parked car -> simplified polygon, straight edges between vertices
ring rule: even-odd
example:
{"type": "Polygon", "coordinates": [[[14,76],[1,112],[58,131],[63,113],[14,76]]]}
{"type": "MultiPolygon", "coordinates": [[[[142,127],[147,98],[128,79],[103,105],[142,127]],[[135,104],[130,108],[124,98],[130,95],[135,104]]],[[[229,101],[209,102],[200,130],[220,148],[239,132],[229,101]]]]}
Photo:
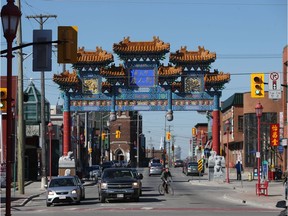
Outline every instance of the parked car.
{"type": "Polygon", "coordinates": [[[199,175],[203,174],[204,170],[203,168],[201,173],[199,173],[198,168],[198,162],[188,162],[184,164],[183,169],[183,173],[187,175],[187,176],[190,175],[197,175],[201,174],[199,175]]]}
{"type": "Polygon", "coordinates": [[[93,165],[89,167],[89,177],[90,179],[94,179],[96,180],[101,177],[102,171],[101,167],[99,166],[101,165],[93,165]]]}
{"type": "Polygon", "coordinates": [[[107,200],[123,200],[127,199],[137,201],[139,201],[140,191],[140,185],[138,177],[134,176],[135,171],[131,168],[124,168],[118,167],[120,168],[107,168],[103,171],[100,182],[99,183],[99,199],[101,203],[103,203],[107,200]]]}
{"type": "Polygon", "coordinates": [[[110,168],[115,167],[115,163],[112,161],[106,161],[101,164],[102,172],[107,168],[110,168]]]}
{"type": "Polygon", "coordinates": [[[175,169],[177,167],[183,167],[184,163],[184,161],[179,159],[177,159],[178,160],[175,160],[174,165],[175,169]]]}
{"type": "Polygon", "coordinates": [[[80,180],[78,176],[60,176],[56,177],[53,177],[49,183],[49,184],[45,186],[47,190],[46,195],[46,206],[48,207],[52,205],[52,204],[61,203],[75,203],[80,204],[81,200],[85,199],[85,188],[82,181],[80,180]]]}
{"type": "Polygon", "coordinates": [[[161,163],[161,160],[157,158],[154,158],[150,160],[148,166],[149,167],[150,167],[152,163],[161,163]]]}
{"type": "Polygon", "coordinates": [[[120,161],[118,160],[112,160],[113,164],[114,162],[115,167],[120,167],[121,165],[120,161]]]}
{"type": "Polygon", "coordinates": [[[5,176],[1,176],[0,174],[0,182],[1,188],[6,188],[6,173],[5,176]]]}
{"type": "Polygon", "coordinates": [[[161,175],[163,171],[163,165],[160,163],[152,163],[149,168],[149,176],[154,175],[161,175]]]}

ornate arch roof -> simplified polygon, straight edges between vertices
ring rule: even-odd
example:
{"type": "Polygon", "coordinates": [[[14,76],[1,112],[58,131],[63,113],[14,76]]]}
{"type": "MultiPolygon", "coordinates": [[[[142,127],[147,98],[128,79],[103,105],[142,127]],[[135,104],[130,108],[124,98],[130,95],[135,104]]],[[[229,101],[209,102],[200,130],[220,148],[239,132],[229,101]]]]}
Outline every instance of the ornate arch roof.
{"type": "Polygon", "coordinates": [[[182,73],[182,67],[177,66],[175,67],[170,65],[166,66],[161,65],[158,69],[158,75],[162,77],[181,75],[182,73]]]}
{"type": "Polygon", "coordinates": [[[81,87],[81,83],[82,83],[75,70],[71,73],[69,73],[69,71],[65,70],[67,71],[62,72],[60,75],[56,74],[53,75],[53,81],[59,85],[62,90],[67,90],[71,89],[75,91],[80,89],[81,87]]]}
{"type": "Polygon", "coordinates": [[[116,54],[120,55],[127,54],[136,54],[151,53],[155,53],[153,54],[159,53],[164,54],[169,52],[170,50],[170,45],[169,43],[165,43],[159,39],[159,37],[154,36],[152,41],[150,41],[132,42],[129,37],[124,38],[121,42],[113,44],[113,50],[116,54]]]}
{"type": "Polygon", "coordinates": [[[169,61],[172,63],[176,64],[195,63],[202,62],[209,63],[209,64],[215,61],[216,59],[216,54],[215,52],[211,52],[205,49],[204,47],[198,46],[198,51],[188,51],[186,46],[182,47],[181,48],[181,49],[176,51],[175,53],[170,53],[169,61]]]}
{"type": "Polygon", "coordinates": [[[85,51],[85,48],[83,47],[78,49],[77,54],[77,63],[110,63],[114,61],[113,55],[102,49],[102,47],[98,47],[97,45],[96,50],[97,51],[85,51]]]}
{"type": "Polygon", "coordinates": [[[114,78],[119,77],[123,78],[127,77],[125,68],[120,64],[119,66],[115,66],[115,64],[112,64],[111,67],[100,68],[100,75],[107,78],[114,78]]]}
{"type": "Polygon", "coordinates": [[[218,72],[218,70],[215,70],[214,73],[209,73],[205,74],[204,78],[205,86],[206,89],[209,90],[213,88],[214,89],[220,90],[224,88],[224,84],[229,82],[230,80],[230,73],[225,73],[225,74],[222,72],[218,72]]]}

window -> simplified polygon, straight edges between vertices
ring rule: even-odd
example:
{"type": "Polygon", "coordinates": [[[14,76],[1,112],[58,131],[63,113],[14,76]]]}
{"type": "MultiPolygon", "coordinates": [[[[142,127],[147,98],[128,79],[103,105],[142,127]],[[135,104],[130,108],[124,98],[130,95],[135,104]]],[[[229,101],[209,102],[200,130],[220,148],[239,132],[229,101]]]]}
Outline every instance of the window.
{"type": "Polygon", "coordinates": [[[243,132],[243,116],[238,116],[238,132],[243,132]]]}

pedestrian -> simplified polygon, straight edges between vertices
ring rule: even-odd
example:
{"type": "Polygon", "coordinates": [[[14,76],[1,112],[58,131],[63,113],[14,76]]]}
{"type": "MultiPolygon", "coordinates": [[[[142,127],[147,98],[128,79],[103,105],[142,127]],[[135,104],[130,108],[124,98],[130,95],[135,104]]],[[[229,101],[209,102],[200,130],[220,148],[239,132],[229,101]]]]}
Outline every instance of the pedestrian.
{"type": "Polygon", "coordinates": [[[241,180],[242,176],[243,167],[240,161],[239,160],[235,166],[237,174],[237,180],[241,180]]]}
{"type": "Polygon", "coordinates": [[[285,174],[283,182],[283,186],[285,187],[285,200],[287,200],[288,190],[288,177],[286,173],[285,174]]]}

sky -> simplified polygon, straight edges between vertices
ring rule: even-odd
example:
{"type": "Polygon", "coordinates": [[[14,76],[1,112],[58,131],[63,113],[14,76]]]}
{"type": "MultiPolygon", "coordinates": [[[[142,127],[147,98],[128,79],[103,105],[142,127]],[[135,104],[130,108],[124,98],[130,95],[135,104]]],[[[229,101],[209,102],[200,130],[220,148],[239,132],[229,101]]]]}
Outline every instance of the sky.
{"type": "MultiPolygon", "coordinates": [[[[287,44],[287,0],[21,0],[22,22],[22,43],[28,43],[32,42],[33,29],[40,29],[39,23],[33,18],[28,19],[27,16],[46,15],[56,15],[57,17],[48,18],[44,23],[43,29],[51,29],[53,33],[53,40],[57,40],[57,26],[78,26],[78,47],[85,47],[85,50],[96,50],[97,45],[112,54],[113,43],[119,43],[125,37],[129,36],[131,41],[151,41],[154,36],[158,36],[165,43],[170,43],[170,52],[175,52],[183,46],[187,46],[187,50],[192,51],[198,50],[198,46],[203,46],[211,52],[216,52],[217,56],[216,61],[211,64],[211,72],[215,69],[231,74],[231,81],[225,85],[220,101],[224,101],[235,93],[250,92],[250,73],[265,72],[265,82],[268,81],[268,73],[277,72],[282,76],[282,59],[283,49],[287,44]]],[[[205,115],[190,111],[174,112],[174,120],[166,123],[166,127],[170,125],[171,133],[176,139],[175,145],[182,147],[182,158],[188,157],[189,145],[192,134],[191,129],[198,123],[208,123],[205,115]]],[[[165,119],[165,112],[141,112],[143,119],[143,129],[149,144],[152,143],[155,148],[160,147],[160,138],[164,135],[165,119]]],[[[45,87],[46,97],[52,105],[63,103],[57,86],[52,80],[53,74],[60,74],[64,67],[57,63],[57,50],[53,47],[52,60],[52,72],[45,72],[45,87]]],[[[27,47],[22,50],[25,54],[24,67],[24,90],[28,85],[32,78],[36,88],[40,89],[40,72],[32,72],[32,47],[27,47]]],[[[1,75],[6,76],[6,58],[1,58],[1,75]]],[[[1,27],[1,50],[7,49],[7,45],[1,27]]],[[[17,75],[17,56],[13,60],[13,75],[17,75]]],[[[66,69],[72,71],[72,65],[66,65],[66,69]]],[[[114,56],[116,65],[119,64],[117,56],[114,56]]],[[[5,0],[1,0],[1,5],[7,4],[5,0]]],[[[163,63],[167,65],[168,54],[163,63]]]]}

